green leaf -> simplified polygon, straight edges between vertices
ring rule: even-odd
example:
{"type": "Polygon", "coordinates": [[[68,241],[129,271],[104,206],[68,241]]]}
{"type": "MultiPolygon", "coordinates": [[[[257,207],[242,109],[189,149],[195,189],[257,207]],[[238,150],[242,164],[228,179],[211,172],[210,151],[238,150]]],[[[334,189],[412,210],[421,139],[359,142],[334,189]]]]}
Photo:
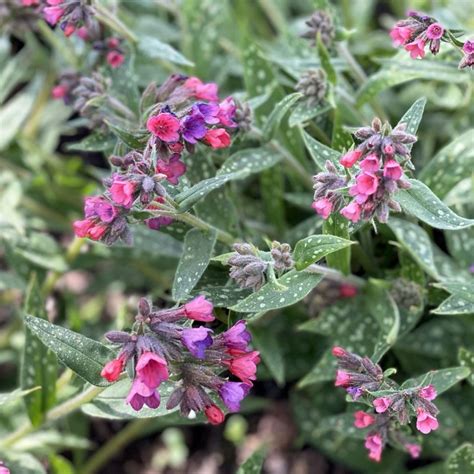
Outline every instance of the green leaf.
{"type": "Polygon", "coordinates": [[[168,398],[175,388],[175,383],[165,382],[160,385],[159,389],[161,400],[160,406],[156,409],[149,408],[145,405],[140,411],[135,411],[130,405],[126,403],[126,398],[130,390],[132,381],[128,378],[125,378],[108,387],[89,403],[80,408],[86,414],[93,417],[115,419],[152,418],[167,415],[176,410],[167,410],[166,405],[168,398]]]}
{"type": "Polygon", "coordinates": [[[284,176],[282,168],[278,168],[264,171],[260,176],[260,191],[266,218],[268,222],[275,226],[278,232],[284,232],[287,227],[286,221],[284,200],[285,186],[284,176]]]}
{"type": "MultiPolygon", "coordinates": [[[[247,289],[242,289],[235,286],[209,286],[197,287],[192,293],[193,296],[202,295],[206,296],[206,298],[212,302],[214,307],[221,307],[228,308],[235,305],[244,298],[246,298],[252,292],[247,289]]],[[[233,256],[233,253],[229,254],[233,256]]]]}
{"type": "Polygon", "coordinates": [[[474,150],[473,143],[474,129],[471,129],[466,132],[451,142],[437,153],[422,170],[419,177],[441,200],[454,188],[454,186],[463,179],[468,177],[472,174],[474,167],[474,150]]]}
{"type": "Polygon", "coordinates": [[[216,231],[211,231],[206,233],[198,229],[191,229],[185,236],[183,253],[180,259],[176,272],[172,290],[173,299],[178,302],[186,299],[201,277],[208,265],[213,251],[216,240],[216,231]]]}
{"type": "Polygon", "coordinates": [[[343,115],[337,107],[334,112],[333,135],[332,133],[331,147],[335,150],[342,152],[349,150],[353,146],[354,142],[351,134],[344,128],[342,120],[343,115]]]}
{"type": "Polygon", "coordinates": [[[263,463],[265,459],[266,452],[265,448],[260,448],[253,453],[238,469],[236,474],[261,474],[262,470],[263,463]]]}
{"type": "Polygon", "coordinates": [[[419,181],[414,179],[410,179],[411,188],[406,190],[401,190],[396,194],[395,199],[401,206],[403,211],[416,217],[434,228],[452,230],[462,229],[474,225],[474,219],[467,219],[457,215],[440,200],[426,185],[419,181]]]}
{"type": "Polygon", "coordinates": [[[142,36],[139,41],[138,48],[141,53],[151,59],[158,59],[179,65],[193,67],[194,64],[171,46],[169,44],[161,42],[159,39],[151,36],[142,36]]]}
{"type": "Polygon", "coordinates": [[[303,101],[297,105],[291,113],[288,121],[290,129],[291,128],[299,125],[303,125],[307,122],[319,116],[324,114],[332,109],[331,105],[327,103],[315,104],[317,105],[310,104],[306,101],[303,101]]]}
{"type": "Polygon", "coordinates": [[[142,130],[128,130],[116,124],[114,124],[107,120],[105,122],[112,132],[115,135],[126,145],[130,148],[135,149],[142,149],[146,142],[148,138],[149,134],[142,130]]]}
{"type": "Polygon", "coordinates": [[[335,85],[337,81],[337,77],[336,72],[331,62],[330,57],[325,45],[321,39],[321,35],[318,34],[317,41],[317,47],[318,53],[322,68],[325,72],[328,80],[332,85],[335,85]]]}
{"type": "Polygon", "coordinates": [[[6,452],[0,452],[0,456],[1,460],[5,463],[5,466],[9,469],[11,474],[46,474],[46,471],[41,463],[34,457],[30,454],[26,453],[17,453],[10,449],[6,452]]]}
{"type": "Polygon", "coordinates": [[[470,369],[466,367],[452,367],[454,368],[449,368],[432,371],[420,376],[405,381],[401,386],[402,389],[413,388],[424,385],[432,384],[436,389],[438,396],[469,376],[470,374],[470,369]]]}
{"type": "Polygon", "coordinates": [[[25,390],[17,389],[11,392],[7,393],[0,393],[0,408],[8,404],[18,400],[28,395],[41,389],[42,388],[38,386],[25,390]]]}
{"type": "Polygon", "coordinates": [[[435,286],[444,289],[450,293],[451,295],[444,301],[436,309],[432,310],[432,313],[444,315],[453,315],[474,314],[474,283],[456,282],[451,282],[445,281],[437,284],[435,286]]]}
{"type": "Polygon", "coordinates": [[[295,268],[298,270],[302,270],[310,265],[332,253],[356,243],[333,235],[323,235],[313,235],[301,240],[296,244],[293,255],[295,262],[295,268]]]}
{"type": "MultiPolygon", "coordinates": [[[[323,224],[323,234],[337,236],[343,239],[349,241],[350,236],[349,229],[349,221],[339,214],[332,214],[323,224]]],[[[327,262],[329,267],[334,268],[347,275],[350,274],[351,266],[350,268],[351,258],[351,250],[349,246],[344,246],[343,248],[327,256],[327,262]]]]}
{"type": "Polygon", "coordinates": [[[304,298],[322,279],[321,275],[305,272],[298,272],[293,270],[278,279],[278,284],[271,282],[267,283],[259,290],[230,308],[233,311],[245,313],[260,313],[293,305],[304,298]]]}
{"type": "Polygon", "coordinates": [[[271,328],[266,326],[264,327],[252,326],[251,331],[255,348],[257,346],[263,361],[279,386],[283,386],[285,381],[285,363],[282,350],[281,342],[271,328]]]}
{"type": "Polygon", "coordinates": [[[285,97],[277,103],[275,107],[266,121],[262,131],[265,139],[269,139],[272,135],[274,130],[278,127],[283,118],[296,102],[303,97],[303,94],[296,92],[285,97]]]}
{"type": "Polygon", "coordinates": [[[79,142],[67,144],[66,147],[67,150],[76,151],[104,151],[111,150],[115,146],[116,140],[114,136],[110,134],[106,134],[102,132],[93,132],[85,138],[79,142]]]}
{"type": "Polygon", "coordinates": [[[24,280],[19,276],[11,272],[0,271],[0,291],[3,291],[7,289],[17,289],[24,290],[26,285],[24,280]]]}
{"type": "Polygon", "coordinates": [[[465,443],[454,451],[449,457],[446,462],[447,474],[465,474],[472,473],[474,469],[474,445],[470,443],[465,443]]]}
{"type": "Polygon", "coordinates": [[[35,336],[36,335],[42,343],[56,354],[59,360],[86,381],[97,386],[105,386],[110,385],[105,379],[101,377],[100,373],[105,363],[114,357],[114,353],[105,346],[100,343],[65,328],[52,324],[45,320],[29,315],[25,315],[25,323],[35,336]]]}
{"type": "Polygon", "coordinates": [[[325,164],[327,160],[333,163],[336,167],[340,168],[339,159],[341,155],[340,153],[322,144],[316,140],[303,130],[300,130],[306,147],[309,152],[311,157],[317,166],[319,171],[326,171],[325,164]]]}
{"type": "Polygon", "coordinates": [[[439,279],[439,274],[435,264],[430,238],[424,229],[417,225],[401,219],[391,217],[388,223],[388,225],[395,235],[397,239],[402,246],[425,271],[427,273],[435,279],[439,279]]]}
{"type": "MultiPolygon", "coordinates": [[[[418,128],[423,116],[424,110],[426,103],[426,98],[423,97],[416,100],[399,121],[397,125],[402,124],[402,123],[406,124],[406,132],[411,134],[416,135],[418,128]]],[[[411,150],[413,144],[410,144],[406,147],[411,150]]]]}
{"type": "Polygon", "coordinates": [[[243,179],[252,174],[255,174],[267,169],[271,168],[282,160],[283,156],[279,153],[272,149],[264,146],[264,147],[245,149],[232,154],[223,164],[217,173],[217,176],[231,174],[235,175],[233,179],[243,179]]]}
{"type": "Polygon", "coordinates": [[[468,269],[473,262],[472,255],[474,255],[474,227],[467,228],[454,231],[445,231],[444,233],[449,253],[458,263],[466,269],[468,269]]]}
{"type": "Polygon", "coordinates": [[[461,366],[466,367],[470,370],[470,374],[468,378],[469,383],[474,386],[474,352],[470,351],[463,347],[460,347],[458,354],[458,358],[461,366]]]}
{"type": "MultiPolygon", "coordinates": [[[[34,335],[26,325],[25,330],[25,339],[20,374],[21,388],[25,390],[38,386],[42,387],[40,391],[36,391],[26,396],[24,400],[30,420],[33,426],[38,426],[42,423],[45,414],[50,408],[54,406],[56,397],[57,361],[55,354],[49,349],[34,335]]],[[[27,314],[36,313],[38,318],[47,319],[47,317],[36,276],[33,275],[28,288],[25,300],[24,311],[27,314]]]]}

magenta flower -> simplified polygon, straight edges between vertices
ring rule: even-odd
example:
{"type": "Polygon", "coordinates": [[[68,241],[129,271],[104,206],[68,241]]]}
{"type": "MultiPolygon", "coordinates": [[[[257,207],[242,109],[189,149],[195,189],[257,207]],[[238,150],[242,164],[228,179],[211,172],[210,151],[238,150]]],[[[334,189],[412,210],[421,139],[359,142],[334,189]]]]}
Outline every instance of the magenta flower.
{"type": "Polygon", "coordinates": [[[184,139],[188,142],[192,144],[198,143],[196,142],[201,139],[206,135],[207,129],[205,123],[205,119],[203,115],[197,111],[186,116],[181,123],[181,132],[184,139]]]}
{"type": "Polygon", "coordinates": [[[229,146],[231,142],[230,136],[226,130],[221,128],[214,129],[208,130],[204,137],[204,141],[214,149],[225,148],[229,146]]]}
{"type": "Polygon", "coordinates": [[[117,209],[107,200],[101,196],[93,196],[85,198],[84,212],[86,218],[98,217],[102,222],[108,223],[112,222],[118,213],[117,209]]]}
{"type": "Polygon", "coordinates": [[[166,112],[159,114],[155,116],[150,117],[147,122],[147,129],[161,140],[166,143],[171,142],[175,142],[179,140],[180,122],[173,114],[166,112]]]}
{"type": "Polygon", "coordinates": [[[242,400],[246,397],[251,388],[251,386],[244,383],[236,382],[225,382],[219,390],[219,394],[227,408],[228,408],[230,412],[236,412],[240,410],[240,404],[242,400]]]}
{"type": "Polygon", "coordinates": [[[429,385],[424,387],[420,390],[419,395],[426,400],[430,401],[434,400],[437,396],[437,392],[435,387],[431,384],[429,385]]]}
{"type": "Polygon", "coordinates": [[[416,426],[418,430],[424,434],[428,434],[432,431],[435,431],[439,426],[437,419],[422,408],[418,408],[417,413],[417,417],[416,426]]]}
{"type": "Polygon", "coordinates": [[[380,434],[377,433],[373,434],[369,434],[366,438],[365,442],[365,446],[369,451],[369,458],[377,462],[380,462],[383,449],[383,443],[380,434]]]}
{"type": "Polygon", "coordinates": [[[346,372],[341,370],[337,370],[335,384],[336,387],[340,386],[342,387],[346,387],[351,383],[351,379],[350,375],[346,372]]]}
{"type": "Polygon", "coordinates": [[[327,219],[331,213],[332,211],[333,205],[331,201],[327,198],[322,198],[313,202],[311,207],[315,210],[317,214],[321,216],[323,219],[327,219]]]}
{"type": "Polygon", "coordinates": [[[359,160],[362,155],[362,151],[360,150],[355,149],[346,153],[340,160],[340,164],[346,168],[350,168],[359,160]]]}
{"type": "Polygon", "coordinates": [[[240,320],[222,334],[226,347],[230,349],[246,350],[251,340],[251,336],[249,332],[246,328],[246,321],[240,320]]]}
{"type": "Polygon", "coordinates": [[[347,353],[347,351],[341,347],[339,346],[334,346],[331,351],[333,356],[334,356],[338,358],[345,356],[347,353]]]}
{"type": "Polygon", "coordinates": [[[213,102],[218,102],[218,88],[217,84],[213,83],[208,83],[206,84],[196,77],[189,77],[182,86],[189,90],[192,95],[196,98],[202,100],[207,100],[213,102]]]}
{"type": "Polygon", "coordinates": [[[386,161],[384,168],[383,175],[383,176],[387,178],[395,180],[399,180],[402,176],[403,175],[403,171],[401,167],[397,161],[393,159],[386,161]]]}
{"type": "Polygon", "coordinates": [[[153,352],[143,352],[139,359],[135,369],[136,370],[137,378],[146,386],[151,389],[157,388],[160,384],[160,383],[169,378],[167,363],[164,359],[153,352]]]}
{"type": "Polygon", "coordinates": [[[121,66],[124,62],[125,60],[125,56],[121,53],[117,51],[109,51],[106,56],[106,60],[109,65],[113,68],[117,68],[121,66]]]}
{"type": "Polygon", "coordinates": [[[140,411],[145,403],[149,408],[155,409],[159,407],[160,403],[160,396],[158,392],[154,389],[150,388],[139,379],[135,379],[128,395],[125,401],[136,411],[140,411]]]}
{"type": "Polygon", "coordinates": [[[348,205],[341,209],[340,213],[349,220],[350,220],[355,223],[359,221],[360,220],[361,208],[359,204],[353,201],[348,205]]]}
{"type": "Polygon", "coordinates": [[[213,425],[218,425],[224,422],[225,416],[223,412],[217,405],[213,404],[207,407],[206,407],[204,411],[205,415],[209,422],[213,425]]]}
{"type": "Polygon", "coordinates": [[[241,379],[242,382],[252,387],[252,381],[256,379],[257,364],[260,362],[259,352],[255,351],[249,352],[248,353],[235,349],[231,349],[229,353],[233,358],[229,360],[223,361],[224,363],[232,374],[241,379]]]}
{"type": "Polygon", "coordinates": [[[120,375],[123,370],[125,361],[125,357],[121,356],[106,363],[101,372],[101,376],[110,382],[116,381],[120,375]]]}
{"type": "Polygon", "coordinates": [[[78,220],[73,223],[74,232],[77,237],[86,238],[97,241],[100,240],[107,230],[107,226],[106,225],[95,222],[91,219],[85,219],[83,220],[78,220]]]}
{"type": "Polygon", "coordinates": [[[156,168],[156,172],[166,175],[168,181],[173,185],[177,185],[179,181],[179,177],[185,174],[187,168],[185,164],[180,160],[180,154],[173,154],[167,161],[160,159],[157,161],[156,168]]]}
{"type": "Polygon", "coordinates": [[[232,128],[236,127],[238,124],[234,120],[235,115],[236,111],[236,106],[233,97],[228,97],[219,104],[217,117],[221,124],[227,127],[232,128]]]}
{"type": "Polygon", "coordinates": [[[376,154],[372,153],[368,155],[360,162],[360,168],[364,171],[368,173],[372,173],[378,171],[380,166],[380,163],[378,158],[376,154]]]}
{"type": "Polygon", "coordinates": [[[377,413],[383,413],[389,408],[391,404],[391,400],[389,398],[385,397],[380,397],[373,400],[373,405],[377,413]]]}
{"type": "Polygon", "coordinates": [[[59,84],[54,87],[53,88],[51,92],[52,98],[57,100],[58,99],[62,99],[66,96],[68,92],[68,88],[66,86],[62,85],[59,84]]]}
{"type": "Polygon", "coordinates": [[[362,429],[366,428],[371,425],[375,422],[375,417],[372,415],[363,411],[359,410],[354,413],[354,426],[360,429],[362,429]]]}
{"type": "Polygon", "coordinates": [[[145,220],[145,223],[148,227],[149,228],[153,230],[160,230],[162,226],[163,227],[167,226],[173,223],[174,221],[173,217],[167,216],[160,216],[151,218],[145,220]]]}
{"type": "Polygon", "coordinates": [[[122,176],[116,175],[113,180],[113,182],[109,190],[111,196],[113,201],[117,204],[119,204],[129,209],[132,205],[134,200],[135,184],[130,181],[126,181],[122,176]]]}
{"type": "MultiPolygon", "coordinates": [[[[61,19],[64,14],[65,10],[62,8],[58,6],[49,6],[44,8],[43,13],[45,20],[52,26],[56,25],[60,19],[61,19]]],[[[51,5],[54,5],[49,2],[47,2],[51,5]]]]}
{"type": "Polygon", "coordinates": [[[212,330],[204,327],[195,328],[185,329],[181,332],[181,339],[186,348],[197,358],[204,359],[205,355],[205,350],[211,346],[213,342],[211,335],[213,332],[212,330]]]}
{"type": "Polygon", "coordinates": [[[405,50],[409,52],[412,59],[422,58],[426,55],[424,50],[425,46],[425,42],[423,39],[419,38],[412,42],[405,45],[405,50]]]}
{"type": "Polygon", "coordinates": [[[412,30],[411,29],[407,27],[397,26],[395,25],[390,32],[390,36],[393,42],[394,47],[395,46],[400,46],[406,44],[409,40],[412,34],[412,30]]]}
{"type": "Polygon", "coordinates": [[[10,470],[5,466],[4,466],[2,462],[0,460],[0,474],[10,474],[10,470]]]}
{"type": "Polygon", "coordinates": [[[464,43],[463,48],[463,52],[469,55],[470,54],[474,54],[474,40],[468,40],[464,43]]]}
{"type": "Polygon", "coordinates": [[[366,195],[370,195],[374,194],[377,190],[379,182],[377,177],[373,174],[369,173],[362,173],[357,176],[356,180],[358,193],[366,195]]]}
{"type": "Polygon", "coordinates": [[[407,451],[413,459],[417,459],[420,455],[421,451],[421,446],[418,444],[410,443],[404,444],[407,451]]]}
{"type": "Polygon", "coordinates": [[[441,24],[437,23],[433,23],[427,28],[426,33],[427,38],[431,40],[440,40],[444,33],[444,29],[441,24]]]}
{"type": "Polygon", "coordinates": [[[202,294],[184,305],[183,309],[186,317],[193,320],[203,322],[210,322],[215,319],[212,313],[213,311],[213,306],[211,302],[207,300],[202,294]]]}

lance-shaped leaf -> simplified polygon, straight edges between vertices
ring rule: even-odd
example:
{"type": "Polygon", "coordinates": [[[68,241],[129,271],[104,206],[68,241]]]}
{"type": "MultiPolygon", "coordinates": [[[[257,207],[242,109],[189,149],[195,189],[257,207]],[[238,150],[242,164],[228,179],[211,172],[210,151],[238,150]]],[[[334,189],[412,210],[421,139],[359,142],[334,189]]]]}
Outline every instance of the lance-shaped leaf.
{"type": "Polygon", "coordinates": [[[328,51],[321,38],[321,35],[318,34],[317,39],[317,49],[322,68],[326,74],[328,80],[330,84],[335,85],[337,80],[337,77],[335,69],[331,61],[328,51]]]}
{"type": "Polygon", "coordinates": [[[317,171],[326,171],[325,164],[327,160],[333,163],[336,167],[340,168],[339,159],[341,155],[340,153],[322,144],[316,140],[303,130],[300,130],[306,147],[309,152],[311,157],[319,169],[317,171]]]}
{"type": "Polygon", "coordinates": [[[287,113],[297,101],[303,97],[303,94],[297,92],[289,95],[285,97],[280,101],[276,105],[265,123],[262,131],[265,138],[268,139],[270,138],[273,132],[279,125],[282,120],[287,113]]]}
{"type": "Polygon", "coordinates": [[[4,407],[3,406],[18,400],[34,392],[41,390],[41,387],[37,386],[26,390],[17,389],[11,392],[7,393],[0,393],[0,408],[4,407]]]}
{"type": "Polygon", "coordinates": [[[474,468],[474,445],[470,443],[465,443],[454,451],[449,457],[446,462],[446,474],[464,474],[472,472],[474,468]]]}
{"type": "MultiPolygon", "coordinates": [[[[252,290],[240,288],[234,285],[226,286],[208,286],[197,286],[192,292],[192,296],[204,295],[209,301],[211,301],[214,307],[221,307],[228,308],[235,305],[240,301],[248,296],[252,290]]],[[[234,255],[234,253],[229,253],[229,256],[234,255]]]]}
{"type": "Polygon", "coordinates": [[[434,285],[447,291],[452,294],[435,309],[431,313],[446,315],[453,315],[474,314],[474,283],[460,282],[442,282],[434,285]]]}
{"type": "Polygon", "coordinates": [[[230,309],[237,312],[248,313],[255,313],[264,312],[293,305],[304,298],[322,279],[321,275],[307,272],[298,272],[293,270],[278,279],[278,283],[270,282],[266,284],[259,290],[232,307],[230,309]]]}
{"type": "Polygon", "coordinates": [[[89,135],[85,138],[79,142],[67,144],[66,147],[67,150],[78,151],[103,151],[112,150],[117,140],[112,134],[100,132],[94,132],[89,135]]]}
{"type": "Polygon", "coordinates": [[[426,185],[419,181],[414,179],[410,179],[411,188],[404,190],[400,190],[395,196],[395,198],[401,206],[404,212],[412,215],[424,222],[435,228],[450,230],[462,229],[474,225],[474,220],[465,218],[457,215],[440,200],[426,185]]]}
{"type": "Polygon", "coordinates": [[[285,381],[285,362],[284,360],[282,346],[276,333],[266,326],[262,327],[252,326],[251,331],[254,344],[258,349],[264,363],[279,386],[283,385],[285,381]]]}
{"type": "Polygon", "coordinates": [[[86,381],[97,386],[105,386],[110,385],[105,379],[101,377],[100,373],[106,362],[114,357],[114,353],[105,346],[98,342],[63,327],[52,324],[45,320],[29,315],[25,315],[25,323],[34,335],[38,337],[41,342],[55,353],[59,360],[86,381]]]}
{"type": "Polygon", "coordinates": [[[257,474],[261,473],[262,468],[265,457],[265,452],[266,454],[265,448],[259,448],[239,467],[236,474],[257,474]]]}
{"type": "Polygon", "coordinates": [[[10,449],[9,450],[0,452],[0,456],[2,460],[8,468],[11,474],[46,474],[46,471],[40,461],[30,454],[23,452],[16,452],[10,449]]]}
{"type": "Polygon", "coordinates": [[[402,389],[413,388],[421,386],[425,386],[431,384],[435,387],[438,395],[439,395],[466,378],[470,375],[470,369],[466,367],[453,367],[429,372],[426,374],[405,381],[401,386],[402,389]]]}
{"type": "MultiPolygon", "coordinates": [[[[339,236],[341,238],[348,241],[350,236],[349,222],[346,218],[339,214],[332,214],[323,224],[323,233],[327,235],[339,236]]],[[[327,262],[329,267],[334,268],[347,275],[350,274],[351,250],[349,246],[346,246],[341,249],[328,255],[327,262]]]]}
{"type": "Polygon", "coordinates": [[[181,301],[187,298],[192,290],[195,286],[208,266],[214,247],[216,240],[216,231],[204,232],[198,229],[192,229],[185,235],[184,248],[176,272],[172,290],[172,296],[175,301],[181,301]]]}
{"type": "Polygon", "coordinates": [[[295,261],[295,266],[297,270],[302,270],[332,253],[354,244],[355,242],[332,235],[323,234],[321,235],[313,235],[299,241],[296,245],[293,253],[293,257],[295,261]]]}
{"type": "MultiPolygon", "coordinates": [[[[32,424],[35,426],[39,426],[43,420],[45,413],[55,404],[55,389],[57,377],[57,360],[55,354],[42,343],[33,333],[28,326],[25,326],[25,339],[21,365],[20,378],[22,389],[27,390],[37,386],[41,386],[41,390],[32,392],[24,398],[27,411],[32,424]]],[[[33,275],[28,288],[24,308],[26,314],[36,314],[38,318],[46,319],[46,313],[37,280],[33,275]]]]}
{"type": "Polygon", "coordinates": [[[461,347],[458,354],[458,358],[461,365],[461,366],[466,367],[470,370],[470,374],[468,378],[468,382],[472,385],[474,386],[474,352],[470,351],[465,348],[461,347]]]}
{"type": "Polygon", "coordinates": [[[119,125],[106,120],[105,122],[113,133],[115,135],[121,140],[129,147],[133,149],[141,149],[144,145],[149,135],[150,134],[143,130],[129,130],[119,125]]]}
{"type": "Polygon", "coordinates": [[[288,122],[290,127],[294,127],[298,125],[302,125],[307,122],[327,112],[334,107],[326,102],[319,104],[310,104],[306,101],[301,101],[303,102],[297,104],[293,111],[290,114],[288,122]]]}
{"type": "Polygon", "coordinates": [[[140,52],[149,58],[154,59],[158,59],[185,66],[194,66],[194,64],[171,46],[170,45],[159,40],[158,38],[150,36],[141,36],[138,46],[140,52]]]}
{"type": "MultiPolygon", "coordinates": [[[[426,98],[422,97],[422,98],[417,99],[402,117],[397,124],[406,124],[406,132],[415,135],[421,122],[425,107],[426,103],[426,98]]],[[[407,144],[407,148],[411,150],[413,144],[407,144]]]]}

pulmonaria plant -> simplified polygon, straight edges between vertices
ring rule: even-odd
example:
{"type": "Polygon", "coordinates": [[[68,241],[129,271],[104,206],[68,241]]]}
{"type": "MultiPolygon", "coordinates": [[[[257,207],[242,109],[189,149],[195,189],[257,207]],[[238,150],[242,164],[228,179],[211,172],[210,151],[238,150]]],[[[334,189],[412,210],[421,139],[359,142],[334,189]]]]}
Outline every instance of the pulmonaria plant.
{"type": "Polygon", "coordinates": [[[159,408],[161,401],[158,387],[164,382],[173,383],[174,389],[168,399],[166,408],[171,410],[179,406],[181,413],[187,417],[192,417],[199,412],[203,412],[211,424],[221,424],[224,420],[224,414],[211,395],[217,395],[230,412],[239,411],[241,402],[249,392],[256,377],[257,366],[260,361],[259,353],[250,349],[251,336],[244,321],[239,321],[222,333],[214,335],[213,330],[203,325],[196,327],[189,326],[188,321],[207,323],[214,321],[213,306],[204,296],[199,296],[183,305],[170,309],[159,309],[152,307],[146,299],[140,299],[135,323],[131,332],[112,331],[104,335],[110,342],[121,347],[117,357],[106,364],[100,374],[111,383],[118,380],[128,364],[133,375],[131,388],[125,402],[138,412],[145,405],[153,409],[159,408]],[[223,376],[223,372],[228,372],[239,381],[223,376]]]}
{"type": "MultiPolygon", "coordinates": [[[[106,191],[100,196],[86,198],[84,211],[86,219],[74,222],[75,235],[101,241],[109,245],[119,239],[131,244],[131,237],[128,224],[137,222],[134,211],[142,211],[145,216],[139,219],[149,227],[156,230],[173,222],[174,209],[171,198],[166,190],[165,181],[174,186],[179,185],[179,179],[186,171],[186,165],[182,159],[185,153],[193,154],[198,143],[217,149],[230,146],[231,138],[228,130],[236,128],[238,123],[233,120],[237,109],[231,96],[219,102],[217,85],[213,83],[203,84],[198,78],[172,75],[159,87],[152,85],[144,93],[153,95],[154,104],[148,112],[149,116],[146,122],[148,137],[143,150],[133,150],[122,156],[112,156],[109,161],[115,168],[110,178],[104,180],[106,191]]],[[[87,113],[91,98],[106,95],[111,108],[120,112],[120,103],[106,94],[101,81],[82,78],[73,92],[77,97],[73,105],[83,113],[87,113]]]]}
{"type": "Polygon", "coordinates": [[[418,138],[406,132],[406,125],[402,123],[392,129],[388,123],[383,124],[377,117],[372,123],[371,127],[362,127],[353,134],[361,143],[354,149],[341,156],[340,163],[348,172],[347,174],[330,162],[326,162],[326,171],[314,176],[314,201],[311,207],[326,220],[333,212],[338,212],[352,222],[369,221],[375,217],[384,224],[388,220],[390,209],[396,212],[401,212],[400,205],[394,199],[394,194],[400,189],[406,189],[410,187],[410,183],[405,178],[405,172],[413,169],[408,145],[413,144],[418,138]]]}
{"type": "Polygon", "coordinates": [[[359,410],[354,413],[354,427],[361,429],[366,429],[365,446],[369,452],[369,459],[380,462],[384,448],[388,444],[408,452],[414,459],[420,456],[421,446],[417,441],[410,426],[414,423],[417,431],[425,435],[438,429],[439,425],[437,418],[439,411],[433,401],[438,396],[434,386],[424,381],[418,385],[404,388],[389,378],[387,372],[383,372],[380,366],[371,361],[368,357],[361,357],[340,347],[334,347],[332,353],[337,358],[338,368],[336,375],[335,386],[344,388],[354,401],[365,404],[369,407],[366,411],[359,410]]]}

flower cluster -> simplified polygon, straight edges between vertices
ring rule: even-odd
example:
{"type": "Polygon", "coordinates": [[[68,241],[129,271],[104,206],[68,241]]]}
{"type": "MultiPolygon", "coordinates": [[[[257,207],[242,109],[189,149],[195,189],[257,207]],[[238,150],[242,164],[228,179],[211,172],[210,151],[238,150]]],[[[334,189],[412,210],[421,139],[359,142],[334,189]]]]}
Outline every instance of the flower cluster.
{"type": "Polygon", "coordinates": [[[438,396],[434,386],[423,382],[419,385],[402,388],[386,376],[379,365],[374,363],[367,357],[361,357],[340,347],[334,347],[332,353],[337,358],[338,366],[335,385],[344,388],[353,399],[370,407],[370,411],[364,411],[360,410],[354,413],[354,426],[360,429],[368,428],[365,440],[365,446],[369,452],[369,458],[377,462],[381,460],[382,452],[387,443],[406,451],[414,458],[418,457],[421,451],[421,447],[413,436],[408,434],[404,427],[409,425],[412,419],[416,417],[416,429],[423,434],[427,434],[438,429],[439,424],[436,417],[439,411],[432,401],[438,396]]]}
{"type": "Polygon", "coordinates": [[[93,42],[93,46],[94,50],[101,52],[105,57],[106,60],[110,67],[114,68],[118,68],[124,63],[125,59],[125,52],[122,45],[122,40],[117,37],[110,37],[103,40],[97,40],[93,42]]]}
{"type": "Polygon", "coordinates": [[[473,68],[474,66],[474,40],[467,40],[463,45],[463,51],[464,55],[459,64],[459,69],[463,69],[468,67],[473,68]]]}
{"type": "Polygon", "coordinates": [[[391,31],[390,35],[395,46],[403,46],[405,50],[410,53],[411,58],[423,58],[425,55],[425,48],[428,43],[430,52],[436,55],[439,51],[442,39],[446,41],[447,35],[445,28],[432,17],[413,11],[409,11],[407,19],[398,21],[391,31]]]}
{"type": "Polygon", "coordinates": [[[203,296],[199,296],[177,308],[159,310],[151,306],[146,299],[141,299],[138,306],[138,312],[133,332],[111,331],[104,336],[111,342],[121,346],[118,356],[106,364],[100,374],[111,383],[118,380],[128,363],[133,373],[133,382],[125,402],[138,412],[145,405],[153,409],[160,405],[159,386],[173,376],[175,387],[167,401],[166,407],[171,410],[178,407],[184,416],[191,417],[202,410],[211,424],[223,423],[224,414],[209,394],[217,394],[231,413],[239,410],[241,402],[249,392],[256,378],[257,365],[260,361],[259,353],[250,349],[251,336],[244,321],[239,321],[227,330],[217,335],[207,326],[191,327],[185,321],[190,320],[205,323],[213,321],[213,305],[203,296]],[[233,381],[221,375],[225,370],[241,381],[233,381]]]}
{"type": "Polygon", "coordinates": [[[410,158],[410,149],[406,146],[416,142],[416,137],[406,132],[404,123],[398,125],[392,130],[388,124],[383,125],[379,119],[374,119],[371,127],[364,127],[357,130],[353,135],[362,142],[354,149],[341,156],[340,163],[343,167],[354,171],[352,175],[346,176],[329,161],[326,165],[327,171],[314,176],[314,201],[312,205],[313,209],[326,220],[332,212],[338,212],[353,222],[361,220],[367,221],[375,217],[381,222],[387,222],[390,209],[400,213],[400,206],[392,197],[400,189],[406,189],[411,185],[407,180],[403,179],[405,171],[413,168],[410,158]]]}
{"type": "MultiPolygon", "coordinates": [[[[153,105],[146,126],[150,133],[143,142],[144,150],[132,150],[124,156],[112,156],[109,161],[116,168],[109,179],[103,180],[106,189],[101,197],[86,198],[85,219],[74,223],[76,235],[102,241],[110,245],[119,238],[127,242],[131,241],[127,224],[134,210],[145,211],[150,214],[144,221],[151,229],[157,229],[174,221],[171,215],[174,209],[167,206],[167,191],[161,182],[166,181],[175,186],[187,168],[181,157],[185,151],[192,153],[199,142],[214,148],[222,148],[230,145],[231,138],[225,127],[232,128],[238,126],[234,121],[235,105],[231,97],[219,102],[216,83],[205,84],[195,77],[188,78],[178,75],[173,75],[159,87],[155,86],[144,92],[153,95],[153,105]]],[[[81,78],[77,87],[72,91],[75,96],[74,106],[83,115],[91,109],[94,113],[94,120],[101,119],[100,112],[90,106],[90,99],[99,96],[106,98],[101,103],[108,105],[110,109],[120,112],[124,107],[106,92],[107,85],[97,78],[81,78]]]]}
{"type": "Polygon", "coordinates": [[[335,28],[331,17],[325,10],[318,10],[313,13],[310,18],[304,23],[308,26],[308,30],[301,35],[304,38],[311,40],[311,43],[314,44],[318,34],[323,44],[327,47],[331,46],[335,37],[335,28]]]}
{"type": "MultiPolygon", "coordinates": [[[[45,19],[52,27],[58,24],[66,36],[70,36],[79,28],[83,26],[87,28],[92,27],[95,22],[93,8],[79,0],[75,1],[67,0],[47,0],[40,3],[45,5],[42,11],[45,19]]],[[[39,2],[32,0],[25,0],[30,4],[38,4],[39,2]]]]}
{"type": "Polygon", "coordinates": [[[295,87],[295,90],[301,93],[305,96],[307,105],[310,106],[314,106],[320,104],[326,95],[327,89],[327,81],[325,72],[321,69],[312,69],[314,70],[309,70],[302,74],[298,82],[295,87]]]}

